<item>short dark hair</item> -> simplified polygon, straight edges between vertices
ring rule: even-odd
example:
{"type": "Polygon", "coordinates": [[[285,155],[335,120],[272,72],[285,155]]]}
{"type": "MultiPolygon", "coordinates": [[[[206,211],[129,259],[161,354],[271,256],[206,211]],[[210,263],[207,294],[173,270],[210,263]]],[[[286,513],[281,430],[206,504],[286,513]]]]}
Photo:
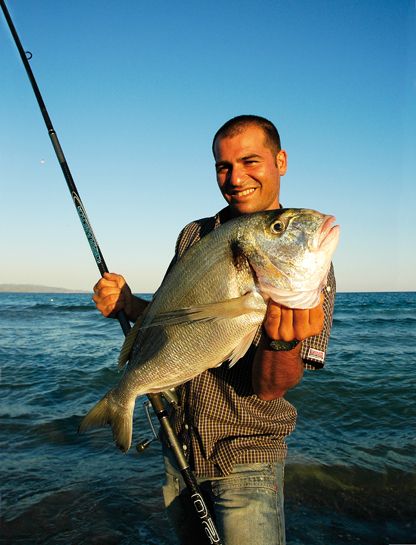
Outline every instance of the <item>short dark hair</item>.
{"type": "Polygon", "coordinates": [[[219,128],[214,136],[212,144],[212,150],[215,157],[215,143],[218,138],[232,137],[240,133],[248,126],[256,126],[262,129],[264,133],[266,146],[267,145],[275,155],[281,150],[281,143],[279,134],[277,129],[273,123],[267,119],[263,117],[255,115],[239,115],[229,120],[219,128]]]}

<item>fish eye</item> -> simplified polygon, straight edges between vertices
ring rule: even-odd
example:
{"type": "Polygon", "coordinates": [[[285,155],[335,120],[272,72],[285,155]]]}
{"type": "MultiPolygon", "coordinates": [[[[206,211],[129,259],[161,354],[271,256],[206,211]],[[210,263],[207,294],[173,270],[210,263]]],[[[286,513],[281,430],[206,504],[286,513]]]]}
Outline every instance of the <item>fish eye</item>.
{"type": "Polygon", "coordinates": [[[277,234],[281,233],[284,229],[284,224],[282,221],[278,220],[273,223],[272,224],[270,228],[272,232],[273,233],[277,234]]]}

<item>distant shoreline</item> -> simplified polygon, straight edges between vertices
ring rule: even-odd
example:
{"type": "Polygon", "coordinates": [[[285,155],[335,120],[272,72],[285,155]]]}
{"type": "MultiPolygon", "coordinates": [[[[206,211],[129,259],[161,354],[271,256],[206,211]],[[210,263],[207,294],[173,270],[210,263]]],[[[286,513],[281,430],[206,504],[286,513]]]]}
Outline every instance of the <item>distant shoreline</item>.
{"type": "Polygon", "coordinates": [[[24,284],[0,284],[0,292],[17,293],[91,293],[87,290],[75,289],[70,289],[58,287],[44,286],[40,285],[24,284]]]}
{"type": "MultiPolygon", "coordinates": [[[[66,288],[37,285],[27,284],[0,284],[0,293],[64,293],[83,294],[92,293],[92,290],[70,289],[66,288]]],[[[377,290],[373,291],[338,291],[337,294],[372,293],[414,293],[415,290],[386,290],[380,291],[377,290]]],[[[141,295],[149,293],[147,292],[133,291],[135,295],[141,295]]]]}

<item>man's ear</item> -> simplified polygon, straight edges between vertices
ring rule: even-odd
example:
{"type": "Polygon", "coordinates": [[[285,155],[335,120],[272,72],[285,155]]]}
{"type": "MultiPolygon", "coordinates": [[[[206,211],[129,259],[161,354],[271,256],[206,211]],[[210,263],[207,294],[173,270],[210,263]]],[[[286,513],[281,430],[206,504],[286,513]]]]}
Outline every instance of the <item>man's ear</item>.
{"type": "Polygon", "coordinates": [[[276,164],[279,170],[280,177],[281,176],[282,176],[286,173],[287,169],[287,154],[285,150],[280,150],[276,156],[276,164]]]}

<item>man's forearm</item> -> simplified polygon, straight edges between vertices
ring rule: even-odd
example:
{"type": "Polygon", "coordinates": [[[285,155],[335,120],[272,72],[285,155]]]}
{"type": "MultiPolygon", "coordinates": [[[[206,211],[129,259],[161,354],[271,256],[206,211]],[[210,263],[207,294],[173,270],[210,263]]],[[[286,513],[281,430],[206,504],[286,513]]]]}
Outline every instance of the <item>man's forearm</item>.
{"type": "Polygon", "coordinates": [[[263,400],[271,400],[281,397],[291,388],[297,385],[300,381],[303,375],[304,366],[300,354],[301,343],[289,351],[277,351],[268,349],[268,339],[262,339],[256,353],[253,364],[252,378],[253,388],[258,397],[263,400]]]}

